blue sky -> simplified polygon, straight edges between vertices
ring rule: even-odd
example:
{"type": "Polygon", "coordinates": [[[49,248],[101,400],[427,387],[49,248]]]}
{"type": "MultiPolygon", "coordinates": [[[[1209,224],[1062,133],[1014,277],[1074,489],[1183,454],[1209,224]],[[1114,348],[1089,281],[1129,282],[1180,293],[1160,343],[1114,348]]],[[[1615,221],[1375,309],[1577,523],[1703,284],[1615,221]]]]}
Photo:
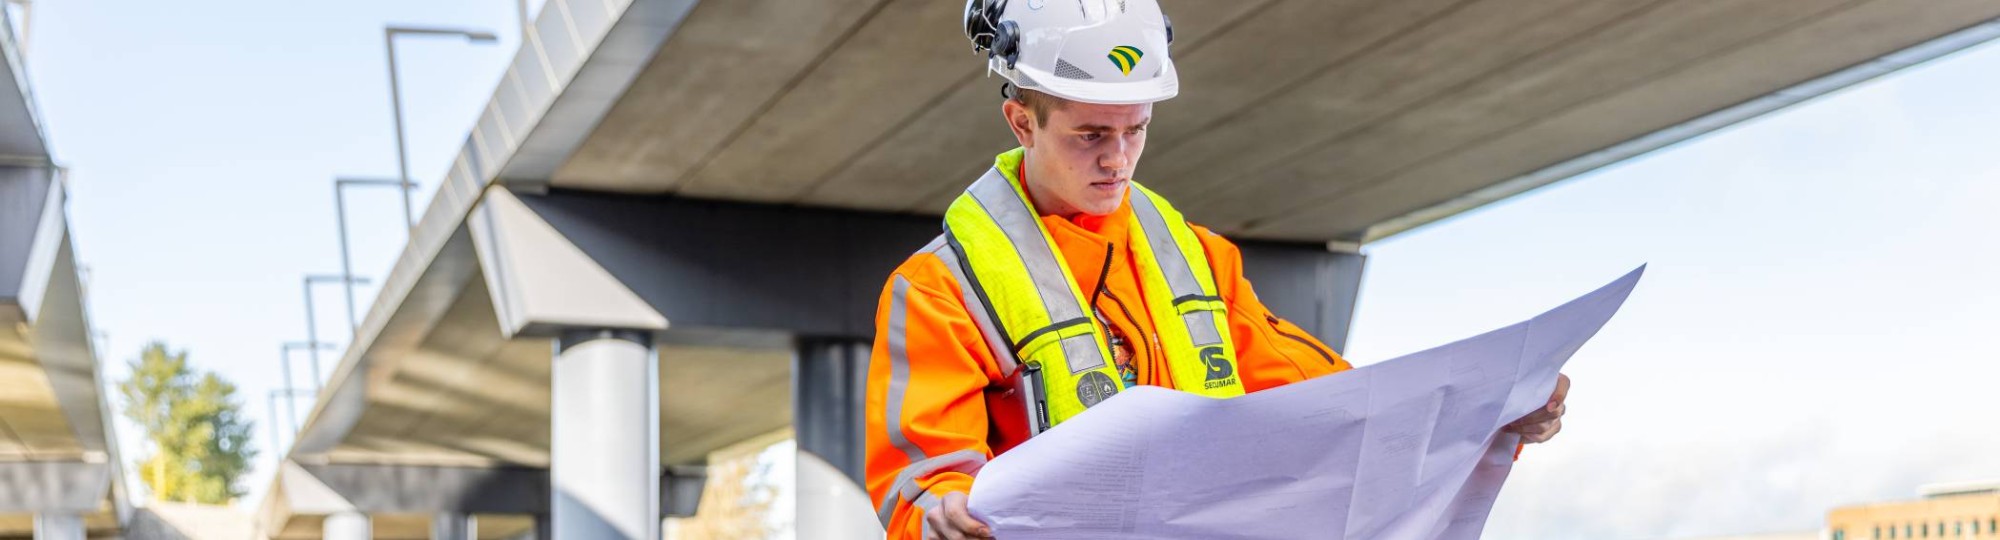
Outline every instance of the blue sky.
{"type": "MultiPolygon", "coordinates": [[[[1650,538],[1816,528],[1832,505],[1912,496],[1920,483],[2000,478],[2000,429],[1971,412],[1991,410],[1999,363],[2000,276],[2000,155],[1999,48],[1990,44],[1369,246],[1370,264],[1348,356],[1364,364],[1467,336],[1535,314],[1644,262],[1652,268],[1622,314],[1570,364],[1576,383],[1566,432],[1554,443],[1528,451],[1497,508],[1489,532],[1496,538],[1650,538]]],[[[420,38],[399,44],[418,205],[423,205],[518,44],[511,1],[337,2],[70,0],[37,2],[30,74],[59,160],[71,170],[71,217],[82,262],[91,268],[92,312],[112,379],[147,340],[163,339],[240,384],[261,445],[268,444],[264,395],[278,380],[278,344],[305,338],[299,276],[339,270],[330,181],[336,175],[389,176],[396,170],[380,27],[386,23],[475,26],[500,33],[498,45],[420,38]]],[[[400,203],[391,190],[365,190],[349,199],[357,274],[384,276],[403,242],[400,203]]],[[[339,290],[326,286],[317,296],[321,336],[345,344],[339,290]]],[[[262,467],[244,485],[255,493],[269,483],[262,467]]],[[[128,457],[138,455],[137,439],[127,430],[128,457]]],[[[359,289],[362,310],[375,289],[359,289]]]]}
{"type": "Polygon", "coordinates": [[[1527,451],[1499,502],[1487,533],[1494,538],[1648,538],[1817,529],[1833,505],[1914,498],[1919,484],[2000,478],[2000,431],[1991,419],[2000,361],[2000,241],[2000,100],[2000,47],[1989,44],[1372,245],[1349,356],[1364,364],[1526,319],[1642,263],[1651,263],[1645,279],[1620,314],[1565,370],[1576,380],[1564,433],[1554,443],[1527,451]]]}

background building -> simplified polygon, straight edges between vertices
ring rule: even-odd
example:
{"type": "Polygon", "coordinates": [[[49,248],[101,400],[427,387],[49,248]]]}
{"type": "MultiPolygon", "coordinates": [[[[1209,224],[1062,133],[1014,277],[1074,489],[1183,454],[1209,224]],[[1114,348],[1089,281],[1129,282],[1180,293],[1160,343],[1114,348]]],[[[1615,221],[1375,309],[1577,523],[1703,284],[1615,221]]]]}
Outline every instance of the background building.
{"type": "Polygon", "coordinates": [[[1690,538],[1678,539],[1681,540],[1825,540],[1826,536],[1820,532],[1794,532],[1790,533],[1769,533],[1690,538]]]}
{"type": "Polygon", "coordinates": [[[1837,540],[1922,539],[1930,538],[1957,539],[1963,538],[2000,539],[2000,481],[1980,482],[1926,486],[1919,491],[1922,498],[1916,500],[1867,504],[1836,508],[1829,513],[1828,522],[1829,539],[1837,540]]]}

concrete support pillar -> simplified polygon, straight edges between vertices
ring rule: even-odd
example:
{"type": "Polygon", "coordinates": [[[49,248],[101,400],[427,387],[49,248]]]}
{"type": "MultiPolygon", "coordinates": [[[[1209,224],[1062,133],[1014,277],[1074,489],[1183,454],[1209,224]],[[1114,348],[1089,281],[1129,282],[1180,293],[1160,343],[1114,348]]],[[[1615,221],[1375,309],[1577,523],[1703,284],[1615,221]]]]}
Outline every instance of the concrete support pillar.
{"type": "Polygon", "coordinates": [[[1337,351],[1346,351],[1346,341],[1366,264],[1366,256],[1359,253],[1352,246],[1253,241],[1240,242],[1244,274],[1256,287],[1257,296],[1277,315],[1297,324],[1337,351]]]}
{"type": "Polygon", "coordinates": [[[651,540],[661,538],[659,436],[658,362],[649,333],[624,330],[567,330],[556,341],[552,377],[552,435],[551,439],[552,527],[553,537],[563,540],[651,540]]]}
{"type": "Polygon", "coordinates": [[[368,515],[359,511],[346,511],[329,515],[324,519],[322,529],[322,539],[327,540],[370,540],[372,536],[372,524],[368,515]]]}
{"type": "Polygon", "coordinates": [[[666,466],[662,476],[661,489],[661,505],[665,517],[693,517],[698,513],[700,498],[704,491],[707,477],[707,467],[703,465],[666,466]]]}
{"type": "Polygon", "coordinates": [[[817,531],[829,538],[868,538],[883,535],[864,488],[864,403],[871,343],[863,340],[832,338],[799,339],[794,360],[793,394],[794,422],[797,440],[797,531],[817,531]]]}
{"type": "Polygon", "coordinates": [[[852,339],[814,339],[800,339],[795,356],[793,387],[794,421],[799,451],[813,454],[834,467],[858,485],[864,485],[864,403],[871,344],[867,341],[852,339]]]}
{"type": "Polygon", "coordinates": [[[441,512],[433,515],[430,540],[476,540],[476,524],[473,516],[460,512],[441,512]]]}
{"type": "Polygon", "coordinates": [[[84,519],[80,514],[70,513],[38,513],[34,515],[33,532],[33,540],[85,540],[87,535],[84,519]]]}

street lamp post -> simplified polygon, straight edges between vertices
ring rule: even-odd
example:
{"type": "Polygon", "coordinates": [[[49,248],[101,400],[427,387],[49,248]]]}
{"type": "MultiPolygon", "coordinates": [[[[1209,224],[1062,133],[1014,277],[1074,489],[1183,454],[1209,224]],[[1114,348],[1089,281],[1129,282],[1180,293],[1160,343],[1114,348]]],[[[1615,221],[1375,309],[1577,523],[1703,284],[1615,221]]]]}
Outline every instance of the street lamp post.
{"type": "Polygon", "coordinates": [[[522,46],[526,45],[528,41],[528,36],[531,30],[533,24],[529,14],[528,0],[516,0],[517,16],[519,20],[520,30],[521,34],[519,40],[522,46]]]}
{"type": "Polygon", "coordinates": [[[358,332],[358,327],[353,288],[356,282],[351,268],[350,245],[344,207],[344,189],[351,186],[402,186],[404,190],[406,227],[414,227],[413,216],[408,202],[409,192],[416,186],[405,181],[382,179],[335,178],[337,228],[339,236],[347,315],[351,335],[358,332]]]}
{"type": "MultiPolygon", "coordinates": [[[[399,84],[396,66],[395,38],[400,35],[458,36],[475,43],[489,43],[497,41],[497,37],[490,31],[454,28],[387,26],[384,31],[388,62],[388,73],[397,148],[399,179],[405,187],[411,185],[399,84]]],[[[412,206],[411,195],[406,188],[403,195],[406,215],[410,215],[412,206]]]]}
{"type": "Polygon", "coordinates": [[[279,453],[282,441],[279,429],[279,422],[277,400],[285,388],[271,390],[267,395],[267,403],[269,410],[270,431],[272,442],[270,451],[274,458],[274,463],[281,465],[283,458],[279,453]]]}
{"type": "MultiPolygon", "coordinates": [[[[294,350],[309,349],[315,349],[331,350],[335,348],[329,343],[309,342],[287,342],[281,345],[281,362],[284,379],[283,388],[300,388],[294,384],[291,372],[290,355],[294,350]]],[[[319,392],[322,385],[315,365],[312,379],[315,395],[319,392]]]]}
{"type": "MultiPolygon", "coordinates": [[[[352,278],[342,275],[306,275],[302,280],[306,312],[307,338],[307,343],[322,344],[317,335],[312,287],[316,283],[331,282],[369,283],[366,278],[352,278]]],[[[313,376],[316,381],[319,376],[319,347],[307,347],[311,352],[311,357],[313,376]]]]}

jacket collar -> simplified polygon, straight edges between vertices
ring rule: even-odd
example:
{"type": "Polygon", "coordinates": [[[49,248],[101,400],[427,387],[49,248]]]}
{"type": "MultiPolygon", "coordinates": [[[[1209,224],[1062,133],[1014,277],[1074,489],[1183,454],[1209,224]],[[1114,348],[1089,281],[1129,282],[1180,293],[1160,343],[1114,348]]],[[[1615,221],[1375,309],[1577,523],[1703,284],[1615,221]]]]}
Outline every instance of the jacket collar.
{"type": "Polygon", "coordinates": [[[1077,235],[1099,246],[1114,238],[1122,242],[1126,236],[1127,226],[1130,221],[1130,187],[1119,207],[1110,214],[1102,216],[1083,214],[1073,219],[1061,216],[1041,214],[1032,194],[1024,182],[1024,164],[1025,148],[1018,147],[996,155],[994,167],[1025,194],[1030,207],[1040,218],[1044,227],[1054,236],[1062,236],[1064,232],[1077,235]]]}

